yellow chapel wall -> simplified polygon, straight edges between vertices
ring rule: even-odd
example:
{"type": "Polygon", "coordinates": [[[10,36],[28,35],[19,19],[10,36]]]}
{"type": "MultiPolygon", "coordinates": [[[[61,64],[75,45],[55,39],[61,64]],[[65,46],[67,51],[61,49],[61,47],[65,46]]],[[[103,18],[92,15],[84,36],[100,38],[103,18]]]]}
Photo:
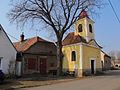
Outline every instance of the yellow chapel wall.
{"type": "Polygon", "coordinates": [[[91,47],[86,45],[83,45],[83,58],[84,56],[83,61],[83,69],[86,70],[90,70],[90,62],[91,60],[89,59],[94,58],[95,59],[96,65],[95,64],[96,68],[97,71],[97,69],[100,70],[102,69],[101,64],[101,54],[100,49],[91,47]]]}
{"type": "Polygon", "coordinates": [[[63,62],[63,70],[67,71],[65,70],[74,71],[75,71],[75,66],[76,64],[79,68],[80,66],[79,62],[80,60],[80,45],[71,45],[69,46],[64,46],[62,49],[63,55],[64,53],[63,62]],[[72,51],[76,51],[76,61],[72,61],[71,59],[71,55],[72,51]]]}

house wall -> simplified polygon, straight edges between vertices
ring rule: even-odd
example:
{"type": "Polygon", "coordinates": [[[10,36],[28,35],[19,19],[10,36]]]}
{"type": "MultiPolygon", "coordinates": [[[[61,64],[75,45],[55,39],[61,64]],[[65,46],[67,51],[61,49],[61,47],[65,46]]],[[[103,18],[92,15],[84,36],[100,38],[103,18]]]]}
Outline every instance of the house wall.
{"type": "Polygon", "coordinates": [[[87,45],[83,45],[83,58],[84,56],[83,61],[83,66],[84,74],[92,73],[91,72],[91,60],[95,60],[95,74],[97,71],[101,71],[102,70],[101,63],[101,58],[100,49],[93,47],[91,47],[87,45]]]}
{"type": "Polygon", "coordinates": [[[53,71],[57,70],[57,63],[56,52],[56,48],[54,44],[41,42],[38,42],[31,47],[25,52],[24,53],[22,66],[23,74],[29,74],[36,73],[40,73],[40,67],[39,69],[40,65],[40,58],[45,58],[47,62],[47,66],[46,64],[47,68],[47,73],[51,71],[53,71]],[[36,59],[36,69],[34,70],[28,70],[27,68],[27,64],[25,60],[29,60],[27,59],[36,59]]]}
{"type": "Polygon", "coordinates": [[[11,43],[8,37],[3,30],[0,30],[0,57],[2,57],[2,59],[1,63],[2,61],[0,69],[2,69],[5,74],[8,74],[9,72],[13,73],[15,69],[16,54],[17,52],[11,43]]]}
{"type": "Polygon", "coordinates": [[[102,65],[102,69],[105,70],[109,70],[111,67],[111,58],[105,55],[105,53],[101,52],[101,60],[103,64],[102,65]]]}
{"type": "Polygon", "coordinates": [[[41,56],[41,55],[30,55],[30,54],[24,54],[23,61],[22,65],[23,65],[22,70],[24,71],[22,72],[24,74],[40,73],[40,58],[45,58],[46,59],[46,63],[47,65],[46,66],[47,68],[46,68],[46,72],[49,73],[51,70],[55,71],[54,70],[57,70],[57,62],[56,62],[56,56],[41,56]],[[27,62],[29,62],[27,60],[29,60],[29,59],[36,59],[36,69],[33,70],[28,69],[28,63],[27,62]],[[54,66],[51,66],[51,64],[54,64],[54,66]],[[26,61],[27,61],[27,62],[26,61]]]}
{"type": "Polygon", "coordinates": [[[49,54],[53,54],[56,55],[56,48],[54,44],[52,43],[40,42],[38,42],[32,46],[26,51],[24,52],[26,53],[30,53],[41,54],[39,53],[45,54],[43,53],[47,54],[45,53],[49,54]]]}
{"type": "Polygon", "coordinates": [[[102,52],[101,53],[101,60],[104,64],[104,58],[105,60],[104,56],[106,55],[102,52]]]}
{"type": "Polygon", "coordinates": [[[104,65],[105,70],[110,70],[111,68],[111,58],[107,56],[103,57],[105,58],[104,65]]]}

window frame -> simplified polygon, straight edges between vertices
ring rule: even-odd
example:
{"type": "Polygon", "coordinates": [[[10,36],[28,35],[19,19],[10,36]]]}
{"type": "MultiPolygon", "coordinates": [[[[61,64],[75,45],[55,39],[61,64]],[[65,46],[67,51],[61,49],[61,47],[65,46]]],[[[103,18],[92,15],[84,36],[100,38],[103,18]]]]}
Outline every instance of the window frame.
{"type": "Polygon", "coordinates": [[[77,55],[76,56],[76,51],[73,51],[71,53],[71,61],[74,61],[75,63],[76,59],[77,55]],[[74,54],[72,53],[74,52],[74,54]]]}
{"type": "Polygon", "coordinates": [[[93,29],[92,24],[89,24],[89,32],[93,33],[93,29]]]}
{"type": "Polygon", "coordinates": [[[78,26],[78,31],[79,33],[83,32],[83,26],[84,25],[80,24],[78,26]],[[80,26],[81,26],[81,27],[80,28],[80,26]]]}

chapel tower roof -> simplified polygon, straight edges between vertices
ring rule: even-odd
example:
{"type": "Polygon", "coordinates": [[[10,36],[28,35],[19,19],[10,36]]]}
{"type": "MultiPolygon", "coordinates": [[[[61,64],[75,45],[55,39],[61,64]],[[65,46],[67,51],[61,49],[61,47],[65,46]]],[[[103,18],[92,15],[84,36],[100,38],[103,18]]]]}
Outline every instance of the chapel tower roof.
{"type": "Polygon", "coordinates": [[[80,14],[79,15],[79,19],[82,19],[86,17],[89,18],[88,14],[87,13],[84,8],[83,8],[80,14]]]}

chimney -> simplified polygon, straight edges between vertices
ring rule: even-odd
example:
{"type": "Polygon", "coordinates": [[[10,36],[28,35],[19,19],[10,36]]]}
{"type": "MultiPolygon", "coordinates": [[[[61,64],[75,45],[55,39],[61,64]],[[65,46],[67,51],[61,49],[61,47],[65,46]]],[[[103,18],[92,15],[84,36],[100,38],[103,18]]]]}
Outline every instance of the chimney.
{"type": "Polygon", "coordinates": [[[20,41],[23,42],[24,40],[24,34],[23,32],[20,36],[20,41]]]}

